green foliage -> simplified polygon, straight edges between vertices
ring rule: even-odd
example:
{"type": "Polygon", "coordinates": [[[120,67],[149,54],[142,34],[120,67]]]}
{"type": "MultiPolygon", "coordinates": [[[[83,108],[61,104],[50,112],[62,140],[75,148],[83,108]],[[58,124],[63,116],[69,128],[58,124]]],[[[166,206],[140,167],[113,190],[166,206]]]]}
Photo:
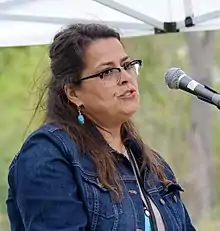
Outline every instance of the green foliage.
{"type": "MultiPolygon", "coordinates": [[[[164,83],[164,74],[167,69],[173,66],[178,66],[187,70],[187,52],[185,43],[182,34],[172,34],[170,35],[164,35],[134,38],[124,40],[125,45],[132,56],[143,60],[144,64],[139,82],[141,95],[141,105],[138,113],[134,118],[146,142],[161,153],[169,162],[172,165],[177,176],[180,180],[187,177],[187,152],[188,148],[187,135],[189,127],[190,95],[183,94],[179,91],[175,92],[169,90],[164,83]]],[[[43,117],[43,113],[38,113],[30,127],[28,126],[33,114],[33,110],[39,96],[39,91],[49,73],[48,69],[47,46],[32,46],[34,47],[4,48],[0,48],[0,119],[0,151],[1,155],[0,162],[0,173],[1,177],[0,186],[0,214],[6,213],[5,206],[5,201],[7,193],[7,181],[8,167],[13,157],[19,149],[23,141],[28,134],[39,125],[43,117]]],[[[216,161],[217,176],[220,177],[220,145],[219,141],[220,137],[220,127],[218,126],[220,119],[218,112],[214,111],[213,128],[214,139],[213,144],[216,161]]],[[[215,44],[216,48],[215,57],[219,57],[220,53],[217,40],[215,44]]],[[[218,205],[220,202],[220,185],[217,184],[218,205]]],[[[4,219],[0,215],[0,226],[2,227],[4,219]]]]}
{"type": "MultiPolygon", "coordinates": [[[[46,68],[47,64],[46,59],[42,57],[46,55],[46,47],[26,47],[24,48],[1,48],[0,53],[0,92],[1,96],[0,99],[0,115],[1,119],[0,122],[0,151],[1,155],[0,164],[0,173],[1,177],[0,186],[0,213],[5,211],[5,201],[8,167],[11,160],[16,153],[25,138],[24,132],[27,127],[33,113],[34,104],[36,100],[36,86],[31,86],[35,81],[35,77],[46,68]],[[39,63],[40,65],[40,70],[38,70],[39,63]],[[43,60],[42,64],[39,62],[43,60]]],[[[32,126],[36,126],[37,123],[32,126]]]]}
{"type": "Polygon", "coordinates": [[[206,214],[200,221],[197,226],[197,229],[201,231],[215,231],[220,230],[220,219],[219,221],[220,208],[214,208],[212,212],[210,214],[206,214]]]}

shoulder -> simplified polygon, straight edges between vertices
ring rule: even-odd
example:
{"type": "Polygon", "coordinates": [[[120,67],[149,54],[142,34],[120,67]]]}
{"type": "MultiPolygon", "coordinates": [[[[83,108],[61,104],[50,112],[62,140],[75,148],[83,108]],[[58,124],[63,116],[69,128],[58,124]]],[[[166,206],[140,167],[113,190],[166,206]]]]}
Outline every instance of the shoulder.
{"type": "Polygon", "coordinates": [[[73,172],[76,174],[83,172],[93,175],[97,175],[97,170],[91,157],[91,156],[86,154],[81,151],[79,146],[76,144],[68,133],[62,129],[56,126],[49,124],[41,127],[29,135],[16,155],[12,161],[9,168],[9,178],[11,179],[15,177],[17,178],[18,174],[29,175],[33,177],[40,175],[45,171],[49,171],[52,175],[59,169],[59,171],[66,169],[65,171],[73,172]]]}
{"type": "Polygon", "coordinates": [[[49,124],[41,127],[29,135],[12,161],[10,167],[10,169],[14,167],[14,165],[20,164],[28,166],[36,166],[37,163],[41,163],[45,162],[49,160],[58,159],[68,161],[70,153],[75,154],[78,152],[77,146],[74,143],[66,132],[58,127],[49,124]],[[72,149],[70,152],[70,148],[72,149]]]}
{"type": "Polygon", "coordinates": [[[23,150],[28,147],[34,144],[39,144],[37,145],[47,147],[50,146],[55,146],[65,152],[67,151],[68,147],[68,142],[72,142],[68,134],[62,129],[56,126],[51,124],[47,124],[42,126],[38,129],[29,135],[22,146],[21,150],[23,150]]]}
{"type": "Polygon", "coordinates": [[[80,152],[78,151],[77,147],[65,131],[59,128],[52,125],[46,125],[41,127],[29,135],[16,155],[12,161],[9,168],[8,179],[9,186],[15,190],[15,188],[23,189],[27,190],[27,185],[33,187],[35,184],[40,185],[44,184],[45,187],[50,185],[50,182],[54,181],[56,185],[60,185],[58,181],[64,182],[64,181],[72,178],[72,173],[76,170],[72,168],[74,160],[79,159],[80,152]]]}

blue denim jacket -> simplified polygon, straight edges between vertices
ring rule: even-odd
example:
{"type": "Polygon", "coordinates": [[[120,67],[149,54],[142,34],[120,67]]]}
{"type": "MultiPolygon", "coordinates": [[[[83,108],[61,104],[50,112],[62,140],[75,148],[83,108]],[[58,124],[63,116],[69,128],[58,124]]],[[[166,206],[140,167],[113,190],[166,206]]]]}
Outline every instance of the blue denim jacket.
{"type": "MultiPolygon", "coordinates": [[[[30,135],[10,165],[9,174],[9,187],[7,203],[7,208],[12,231],[86,231],[127,231],[144,230],[145,228],[143,205],[132,169],[128,160],[122,156],[118,157],[117,169],[120,177],[123,190],[123,196],[119,203],[113,200],[108,189],[104,187],[100,184],[95,167],[89,156],[84,154],[80,153],[77,147],[66,132],[52,125],[46,125],[30,135]]],[[[146,169],[143,176],[145,188],[162,215],[166,231],[195,231],[193,227],[186,209],[180,198],[181,187],[175,180],[173,173],[166,163],[165,171],[167,178],[175,182],[165,187],[164,187],[155,175],[151,173],[146,169]]],[[[133,153],[138,153],[138,147],[133,140],[131,147],[133,153]]]]}

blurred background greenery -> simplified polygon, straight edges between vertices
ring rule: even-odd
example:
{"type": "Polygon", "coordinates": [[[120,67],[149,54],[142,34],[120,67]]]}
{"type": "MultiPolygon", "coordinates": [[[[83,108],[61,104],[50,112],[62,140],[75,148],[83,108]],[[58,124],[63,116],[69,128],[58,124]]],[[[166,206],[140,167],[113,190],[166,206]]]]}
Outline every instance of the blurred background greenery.
{"type": "MultiPolygon", "coordinates": [[[[200,107],[197,108],[197,119],[204,117],[203,110],[207,110],[211,111],[212,116],[207,119],[211,128],[206,132],[211,138],[211,152],[207,154],[213,159],[213,164],[211,168],[214,180],[211,185],[209,178],[205,179],[199,172],[200,169],[205,169],[207,164],[204,159],[200,160],[196,153],[192,153],[189,135],[191,131],[192,119],[192,102],[194,97],[179,91],[170,91],[164,82],[164,75],[167,69],[174,66],[180,67],[187,72],[191,71],[189,63],[189,43],[185,34],[166,34],[154,36],[140,37],[123,40],[129,52],[133,57],[142,59],[144,63],[140,79],[141,105],[140,109],[134,119],[146,143],[161,153],[173,168],[179,181],[183,185],[185,192],[182,196],[189,209],[197,228],[202,231],[220,230],[220,185],[218,180],[220,176],[220,115],[217,109],[209,105],[205,105],[197,100],[194,102],[204,108],[199,111],[200,107]],[[203,194],[207,196],[206,192],[211,194],[211,205],[204,205],[203,211],[199,206],[203,200],[198,198],[203,194]],[[197,183],[204,182],[203,190],[194,187],[197,183]],[[196,177],[191,176],[192,168],[197,173],[196,177]]],[[[0,48],[0,145],[0,231],[8,231],[9,227],[5,203],[7,192],[7,181],[8,167],[12,159],[29,133],[39,126],[43,115],[43,109],[36,115],[30,126],[28,126],[33,114],[33,110],[37,102],[38,97],[45,80],[49,75],[49,71],[48,46],[33,46],[27,47],[0,48]]],[[[211,64],[212,84],[215,89],[220,89],[219,81],[220,79],[220,47],[219,42],[220,36],[220,32],[215,32],[213,41],[211,41],[213,62],[211,64]]],[[[205,50],[200,50],[199,56],[205,56],[205,50]]],[[[199,37],[204,36],[204,33],[195,34],[199,37]]]]}

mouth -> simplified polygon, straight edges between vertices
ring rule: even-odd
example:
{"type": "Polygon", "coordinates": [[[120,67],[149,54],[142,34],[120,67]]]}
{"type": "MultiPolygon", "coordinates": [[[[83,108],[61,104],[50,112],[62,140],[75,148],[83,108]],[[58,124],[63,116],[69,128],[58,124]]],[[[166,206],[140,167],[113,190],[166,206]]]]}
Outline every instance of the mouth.
{"type": "Polygon", "coordinates": [[[136,89],[132,88],[130,89],[129,89],[124,92],[119,96],[120,98],[131,97],[135,96],[137,92],[136,89]]]}

